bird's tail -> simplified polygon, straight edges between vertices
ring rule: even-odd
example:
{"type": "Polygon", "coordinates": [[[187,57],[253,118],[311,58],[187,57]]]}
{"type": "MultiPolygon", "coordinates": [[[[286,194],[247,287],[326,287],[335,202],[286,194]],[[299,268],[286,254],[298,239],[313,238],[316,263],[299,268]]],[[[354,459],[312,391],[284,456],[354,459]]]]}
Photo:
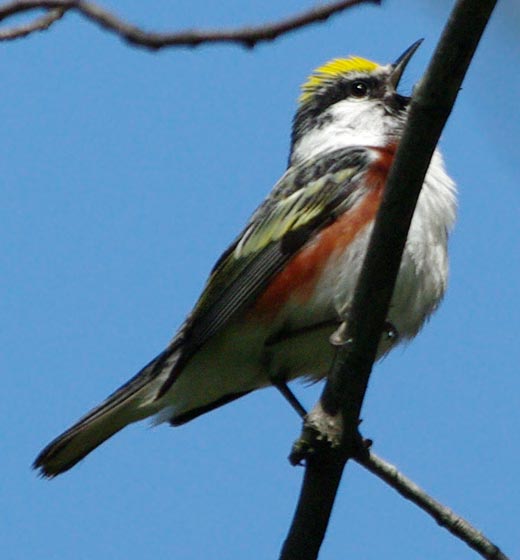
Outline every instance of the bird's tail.
{"type": "Polygon", "coordinates": [[[173,352],[167,350],[156,358],[146,366],[135,376],[77,422],[43,449],[34,462],[33,467],[40,470],[42,476],[52,478],[72,467],[102,443],[130,423],[143,419],[157,412],[160,408],[156,398],[166,371],[171,371],[177,359],[177,352],[173,352]]]}

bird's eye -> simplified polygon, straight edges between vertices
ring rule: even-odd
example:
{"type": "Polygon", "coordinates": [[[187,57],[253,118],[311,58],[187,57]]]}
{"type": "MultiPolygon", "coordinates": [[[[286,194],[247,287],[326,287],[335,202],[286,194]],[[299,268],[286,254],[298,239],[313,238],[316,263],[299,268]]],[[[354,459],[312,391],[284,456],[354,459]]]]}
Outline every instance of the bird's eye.
{"type": "Polygon", "coordinates": [[[369,91],[369,86],[365,81],[361,80],[357,80],[352,83],[351,88],[351,96],[357,98],[362,98],[367,96],[369,91]]]}

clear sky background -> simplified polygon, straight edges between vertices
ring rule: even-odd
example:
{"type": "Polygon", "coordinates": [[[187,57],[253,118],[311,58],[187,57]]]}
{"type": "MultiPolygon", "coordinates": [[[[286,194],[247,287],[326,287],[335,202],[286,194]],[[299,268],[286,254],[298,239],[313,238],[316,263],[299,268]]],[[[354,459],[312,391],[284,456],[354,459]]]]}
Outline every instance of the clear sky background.
{"type": "MultiPolygon", "coordinates": [[[[274,390],[261,391],[178,429],[134,425],[110,441],[72,471],[53,481],[40,480],[29,467],[40,448],[133,374],[164,347],[197,298],[211,266],[284,170],[297,89],[313,68],[334,57],[356,54],[386,63],[392,61],[417,38],[426,38],[402,81],[401,90],[407,94],[427,64],[452,2],[386,1],[384,7],[364,6],[251,51],[229,46],[147,52],[135,49],[71,14],[47,33],[0,46],[0,159],[1,163],[0,216],[2,420],[0,470],[0,546],[5,559],[276,559],[293,513],[303,472],[285,460],[301,422],[274,390]]],[[[518,1],[501,1],[477,53],[441,142],[448,166],[460,189],[459,220],[451,241],[450,289],[440,310],[411,345],[399,349],[375,368],[363,413],[363,434],[374,439],[374,450],[482,530],[512,557],[519,557],[520,463],[519,223],[520,219],[519,110],[520,11],[518,1]]],[[[320,558],[466,560],[477,556],[368,472],[351,463],[346,471],[320,558]]],[[[110,4],[131,21],[156,29],[232,25],[268,21],[313,5],[308,1],[133,1],[110,4]]],[[[321,387],[294,386],[306,406],[314,404],[321,387]]]]}

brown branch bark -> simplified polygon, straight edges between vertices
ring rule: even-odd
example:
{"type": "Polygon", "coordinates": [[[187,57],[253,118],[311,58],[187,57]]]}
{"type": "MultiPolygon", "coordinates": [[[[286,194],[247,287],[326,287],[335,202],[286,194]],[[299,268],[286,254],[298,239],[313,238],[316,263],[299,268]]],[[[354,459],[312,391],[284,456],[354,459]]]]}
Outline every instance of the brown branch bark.
{"type": "Polygon", "coordinates": [[[508,560],[504,553],[484,535],[474,527],[470,523],[430,496],[410,479],[404,475],[394,466],[369,451],[354,458],[354,460],[384,481],[401,495],[412,502],[432,517],[436,522],[476,551],[484,558],[488,560],[508,560]]]}
{"type": "MultiPolygon", "coordinates": [[[[29,12],[36,9],[74,11],[103,28],[117,35],[132,45],[154,50],[176,46],[195,47],[202,44],[217,43],[230,43],[252,48],[260,42],[271,41],[280,36],[317,22],[323,21],[335,14],[363,3],[381,4],[381,0],[343,0],[320,5],[279,21],[265,24],[229,29],[205,30],[187,30],[175,32],[156,32],[148,31],[127,22],[98,5],[83,0],[16,0],[0,6],[0,21],[17,14],[29,12]]],[[[0,40],[14,39],[29,34],[25,33],[16,34],[14,28],[10,33],[4,32],[5,36],[0,36],[0,40]]]]}
{"type": "Polygon", "coordinates": [[[281,560],[298,559],[312,560],[316,558],[324,536],[345,462],[360,452],[361,440],[357,429],[363,401],[388,309],[414,209],[432,154],[451,111],[469,64],[497,0],[458,0],[455,6],[424,77],[414,93],[405,129],[390,173],[346,324],[345,345],[338,351],[319,402],[310,413],[291,455],[292,463],[307,458],[305,475],[295,516],[280,556],[281,560]],[[325,453],[319,453],[327,439],[339,444],[325,453]]]}
{"type": "Polygon", "coordinates": [[[29,23],[10,28],[0,29],[0,41],[6,41],[24,37],[30,34],[46,30],[54,23],[63,17],[66,10],[62,8],[49,9],[48,12],[29,23]]]}

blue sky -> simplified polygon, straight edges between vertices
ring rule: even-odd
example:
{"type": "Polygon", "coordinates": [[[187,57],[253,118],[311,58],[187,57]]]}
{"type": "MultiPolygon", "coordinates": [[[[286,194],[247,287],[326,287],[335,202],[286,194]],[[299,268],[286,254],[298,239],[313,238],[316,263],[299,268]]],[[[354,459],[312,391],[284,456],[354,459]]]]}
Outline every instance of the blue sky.
{"type": "MultiPolygon", "coordinates": [[[[146,52],[132,48],[71,14],[47,33],[1,46],[0,150],[2,166],[0,197],[1,272],[0,331],[3,407],[0,497],[4,512],[0,533],[3,559],[121,558],[258,559],[276,558],[292,515],[303,471],[289,466],[286,457],[300,427],[299,420],[274,390],[264,390],[177,429],[137,424],[121,433],[69,473],[51,482],[38,479],[29,466],[40,448],[162,350],[195,301],[213,263],[285,169],[292,115],[299,86],[313,68],[334,57],[355,54],[383,62],[392,61],[418,37],[426,38],[400,85],[408,93],[428,62],[451,3],[404,1],[360,8],[251,51],[228,46],[146,52]]],[[[473,522],[512,557],[519,556],[520,393],[518,323],[520,174],[518,170],[519,4],[501,1],[480,46],[441,142],[448,166],[460,189],[459,220],[451,241],[451,284],[441,309],[412,344],[396,351],[375,368],[363,413],[363,432],[375,441],[374,451],[397,465],[433,495],[473,522]]],[[[374,477],[354,464],[348,466],[320,558],[471,559],[476,555],[374,477]]],[[[120,13],[150,28],[234,25],[276,19],[312,2],[185,2],[126,2],[120,13]]],[[[321,388],[295,386],[306,406],[314,404],[321,388]]]]}

